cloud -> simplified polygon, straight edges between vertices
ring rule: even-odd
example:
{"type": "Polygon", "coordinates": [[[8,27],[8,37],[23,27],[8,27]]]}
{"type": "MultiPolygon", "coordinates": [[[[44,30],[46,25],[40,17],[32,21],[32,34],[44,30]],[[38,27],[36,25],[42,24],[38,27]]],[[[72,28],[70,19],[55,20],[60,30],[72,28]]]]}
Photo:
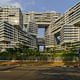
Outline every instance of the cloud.
{"type": "Polygon", "coordinates": [[[29,10],[27,9],[32,9],[32,7],[36,5],[36,1],[38,0],[0,0],[0,7],[8,6],[12,6],[21,8],[22,11],[29,10]]]}
{"type": "Polygon", "coordinates": [[[18,7],[22,9],[22,7],[20,3],[13,0],[0,0],[0,6],[13,6],[18,7]]]}
{"type": "Polygon", "coordinates": [[[3,6],[12,0],[0,0],[0,5],[3,6]]]}
{"type": "Polygon", "coordinates": [[[11,2],[11,6],[13,6],[18,7],[22,9],[22,7],[20,3],[16,2],[12,3],[11,2]]]}
{"type": "Polygon", "coordinates": [[[25,0],[28,2],[25,4],[30,5],[35,5],[36,0],[25,0]]]}
{"type": "Polygon", "coordinates": [[[23,5],[24,11],[22,12],[27,11],[33,11],[34,5],[35,7],[37,2],[36,1],[38,0],[23,0],[26,2],[22,4],[25,4],[23,5]]]}

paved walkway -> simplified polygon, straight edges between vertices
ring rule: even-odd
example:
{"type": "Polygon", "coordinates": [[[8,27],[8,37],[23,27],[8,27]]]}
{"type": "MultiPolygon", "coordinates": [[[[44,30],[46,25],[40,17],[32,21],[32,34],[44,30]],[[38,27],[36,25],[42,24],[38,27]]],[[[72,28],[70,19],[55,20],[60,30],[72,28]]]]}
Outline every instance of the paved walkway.
{"type": "Polygon", "coordinates": [[[4,68],[2,71],[1,68],[3,66],[0,66],[0,80],[80,80],[80,68],[75,67],[77,68],[71,67],[64,67],[66,66],[62,67],[51,67],[47,66],[49,67],[45,66],[33,66],[29,65],[27,66],[14,66],[16,67],[12,66],[14,67],[10,66],[4,66],[4,68]],[[10,67],[12,68],[9,68],[10,67]]]}

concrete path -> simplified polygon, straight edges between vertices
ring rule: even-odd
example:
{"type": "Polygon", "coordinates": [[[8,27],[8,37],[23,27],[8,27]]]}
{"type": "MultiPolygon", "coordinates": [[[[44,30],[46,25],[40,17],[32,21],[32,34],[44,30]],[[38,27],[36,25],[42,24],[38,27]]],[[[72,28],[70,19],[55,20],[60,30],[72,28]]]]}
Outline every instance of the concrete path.
{"type": "MultiPolygon", "coordinates": [[[[27,65],[29,66],[19,66],[11,68],[9,68],[5,70],[4,71],[0,70],[0,80],[80,80],[80,68],[68,67],[62,66],[64,67],[51,67],[47,66],[49,67],[45,66],[33,66],[27,65]]],[[[6,69],[6,66],[5,67],[6,69]]]]}

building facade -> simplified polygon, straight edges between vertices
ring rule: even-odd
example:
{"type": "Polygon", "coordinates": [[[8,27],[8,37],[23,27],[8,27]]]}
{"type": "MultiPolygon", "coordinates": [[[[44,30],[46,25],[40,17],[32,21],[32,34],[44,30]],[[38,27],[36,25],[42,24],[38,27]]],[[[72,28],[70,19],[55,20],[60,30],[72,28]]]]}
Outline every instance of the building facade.
{"type": "Polygon", "coordinates": [[[75,42],[80,41],[80,2],[79,2],[71,8],[69,9],[61,16],[54,22],[52,24],[52,30],[51,28],[52,31],[51,32],[54,37],[53,36],[54,40],[54,46],[59,44],[55,43],[57,42],[56,37],[58,36],[54,36],[58,33],[59,33],[60,39],[60,44],[58,45],[64,45],[69,42],[75,42]]]}
{"type": "Polygon", "coordinates": [[[0,22],[3,21],[5,21],[9,23],[19,29],[22,29],[23,23],[23,15],[20,9],[21,8],[11,7],[0,7],[0,22]]]}
{"type": "Polygon", "coordinates": [[[30,43],[29,45],[30,42],[28,33],[25,32],[16,28],[12,25],[6,22],[0,22],[0,48],[1,50],[5,50],[7,48],[18,48],[19,47],[18,44],[21,44],[27,46],[25,47],[29,47],[30,43]]]}
{"type": "Polygon", "coordinates": [[[23,15],[20,9],[21,8],[11,7],[0,7],[0,51],[3,51],[7,49],[5,48],[19,48],[19,46],[20,44],[26,47],[27,48],[28,47],[32,48],[36,48],[36,42],[35,35],[31,34],[31,32],[29,31],[25,32],[24,30],[23,32],[23,15]]]}
{"type": "Polygon", "coordinates": [[[23,23],[25,27],[25,30],[27,32],[28,31],[32,32],[34,34],[36,35],[36,37],[35,38],[37,38],[37,46],[39,43],[41,45],[45,44],[46,47],[47,47],[47,45],[50,45],[51,46],[53,41],[52,42],[50,40],[52,40],[51,38],[52,38],[52,35],[51,35],[51,27],[50,24],[51,24],[51,22],[54,22],[60,16],[60,13],[57,13],[56,11],[51,11],[51,12],[34,12],[33,10],[32,12],[28,12],[23,14],[23,23]],[[45,34],[44,34],[44,38],[42,38],[42,41],[43,41],[43,39],[45,39],[45,42],[44,43],[43,42],[41,42],[40,43],[38,42],[39,41],[41,40],[41,38],[37,38],[37,35],[38,35],[38,28],[44,28],[45,29],[45,32],[44,32],[45,34]],[[43,43],[43,44],[41,44],[41,43],[43,43]],[[40,39],[40,40],[39,40],[40,39]]]}
{"type": "Polygon", "coordinates": [[[60,16],[60,13],[54,12],[56,11],[46,12],[33,12],[35,11],[30,12],[22,13],[20,9],[21,8],[11,7],[0,7],[0,50],[3,49],[3,50],[7,48],[11,48],[18,47],[17,44],[18,43],[19,43],[27,47],[31,48],[35,48],[40,45],[37,44],[43,45],[44,44],[46,48],[48,47],[52,47],[58,45],[64,45],[69,42],[79,42],[80,40],[80,2],[79,2],[71,8],[66,11],[65,12],[64,14],[60,16]],[[45,30],[45,34],[43,35],[45,35],[43,39],[39,38],[37,38],[38,32],[38,28],[44,28],[45,30]],[[23,24],[25,28],[24,27],[24,32],[23,29],[23,24]],[[36,41],[40,41],[40,43],[38,42],[36,41]]]}

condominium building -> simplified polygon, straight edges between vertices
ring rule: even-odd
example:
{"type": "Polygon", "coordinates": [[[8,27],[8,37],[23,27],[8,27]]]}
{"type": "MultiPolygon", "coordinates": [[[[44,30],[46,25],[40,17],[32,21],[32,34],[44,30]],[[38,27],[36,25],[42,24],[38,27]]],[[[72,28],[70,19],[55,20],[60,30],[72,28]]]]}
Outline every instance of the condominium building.
{"type": "Polygon", "coordinates": [[[76,27],[73,25],[64,25],[61,30],[61,44],[68,43],[69,42],[73,42],[71,43],[76,42],[80,41],[80,29],[77,25],[76,27]]]}
{"type": "MultiPolygon", "coordinates": [[[[60,13],[57,13],[56,11],[51,11],[51,12],[34,12],[33,10],[32,12],[28,12],[23,14],[23,24],[24,24],[26,33],[27,31],[29,31],[36,34],[36,37],[35,38],[37,37],[38,34],[37,31],[38,31],[38,28],[44,28],[45,29],[45,32],[44,33],[46,33],[44,35],[45,35],[44,38],[45,38],[45,46],[47,46],[48,43],[49,43],[49,45],[52,43],[51,41],[48,40],[51,40],[50,38],[52,38],[52,35],[51,35],[51,26],[50,26],[51,22],[54,22],[60,16],[60,13]],[[50,43],[49,42],[50,42],[50,43]]],[[[39,39],[36,40],[39,41],[39,39]]],[[[43,39],[42,40],[43,41],[43,39]]],[[[39,44],[38,42],[37,42],[39,44]]],[[[40,38],[41,39],[41,38],[40,38]]],[[[43,42],[42,43],[43,43],[43,42]]],[[[41,44],[41,43],[40,43],[41,44]]],[[[43,44],[42,45],[43,45],[43,44]]]]}
{"type": "Polygon", "coordinates": [[[36,47],[35,36],[33,34],[32,35],[30,31],[24,32],[26,31],[21,30],[23,29],[23,16],[21,11],[20,8],[12,7],[0,7],[0,51],[3,51],[7,48],[19,48],[19,44],[24,45],[27,49],[27,47],[34,48],[36,47]]]}
{"type": "Polygon", "coordinates": [[[69,42],[75,42],[80,41],[80,2],[79,2],[71,8],[67,10],[64,14],[60,16],[60,13],[54,12],[56,11],[46,12],[37,12],[31,11],[33,12],[27,12],[22,14],[21,10],[19,9],[21,8],[11,7],[0,7],[0,49],[4,49],[9,48],[20,47],[16,45],[18,44],[16,43],[19,43],[26,46],[26,47],[35,48],[38,46],[39,42],[36,41],[40,41],[40,45],[45,45],[45,47],[52,47],[58,45],[64,45],[69,42]],[[45,29],[44,36],[45,34],[44,38],[39,38],[37,39],[38,32],[38,28],[43,28],[45,29]],[[22,29],[23,29],[23,24],[25,28],[24,32],[22,29]]]}
{"type": "Polygon", "coordinates": [[[51,21],[56,20],[60,15],[60,13],[55,12],[57,11],[45,12],[37,12],[31,11],[33,12],[27,12],[23,14],[23,22],[24,24],[28,24],[30,22],[36,22],[36,24],[46,24],[46,25],[51,23],[51,21]]]}
{"type": "Polygon", "coordinates": [[[27,47],[31,46],[30,45],[30,41],[29,38],[30,40],[29,34],[23,31],[16,28],[12,25],[6,22],[0,22],[0,49],[3,50],[7,48],[18,48],[19,47],[18,44],[21,44],[27,47]]]}
{"type": "Polygon", "coordinates": [[[45,47],[48,48],[46,47],[51,47],[55,44],[53,44],[54,42],[52,41],[55,41],[51,39],[53,39],[53,35],[51,33],[51,23],[48,28],[45,29],[45,47]]]}
{"type": "Polygon", "coordinates": [[[21,11],[20,8],[12,7],[0,7],[0,22],[3,21],[5,21],[9,23],[19,29],[22,29],[23,23],[23,16],[21,11]]]}
{"type": "Polygon", "coordinates": [[[50,25],[52,25],[52,30],[51,28],[52,31],[51,32],[53,36],[54,41],[52,42],[54,42],[54,46],[57,45],[58,45],[57,42],[56,38],[58,38],[56,37],[60,36],[60,45],[64,45],[69,42],[75,42],[80,41],[80,2],[79,2],[71,8],[69,9],[61,16],[54,22],[52,22],[54,23],[50,25]],[[59,32],[59,35],[58,36],[55,34],[58,34],[59,32]]]}

